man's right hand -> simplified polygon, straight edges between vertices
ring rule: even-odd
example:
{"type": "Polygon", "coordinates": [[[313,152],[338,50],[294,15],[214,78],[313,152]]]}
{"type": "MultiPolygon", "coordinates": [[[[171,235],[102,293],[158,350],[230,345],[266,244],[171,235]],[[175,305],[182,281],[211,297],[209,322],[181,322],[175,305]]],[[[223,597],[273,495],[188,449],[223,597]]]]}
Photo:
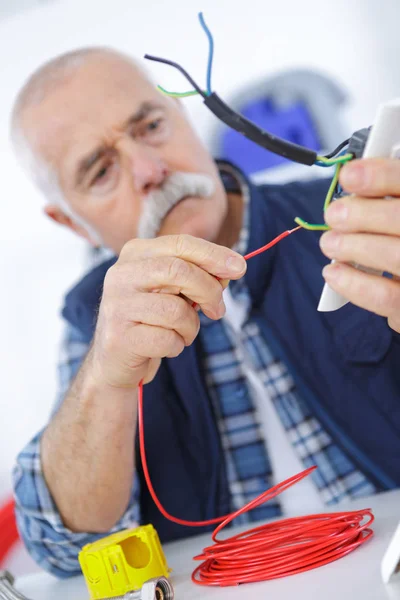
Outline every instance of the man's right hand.
{"type": "Polygon", "coordinates": [[[106,275],[94,341],[90,354],[92,372],[97,379],[112,387],[123,388],[136,388],[140,381],[149,382],[154,378],[163,357],[177,357],[197,336],[200,324],[194,302],[209,318],[218,319],[224,315],[225,309],[222,294],[224,287],[222,281],[241,278],[246,270],[246,263],[243,257],[229,249],[204,240],[185,235],[178,235],[146,240],[135,239],[125,245],[116,263],[106,275]]]}
{"type": "Polygon", "coordinates": [[[40,450],[43,475],[65,526],[73,532],[107,533],[136,501],[131,500],[135,468],[135,432],[137,428],[137,395],[134,391],[142,380],[148,382],[154,377],[163,357],[175,357],[196,338],[199,328],[199,318],[193,302],[214,320],[222,317],[225,311],[221,293],[227,280],[240,278],[246,270],[245,259],[227,248],[185,235],[160,237],[152,240],[133,240],[124,247],[117,262],[107,273],[93,343],[59,409],[42,436],[40,450]]]}

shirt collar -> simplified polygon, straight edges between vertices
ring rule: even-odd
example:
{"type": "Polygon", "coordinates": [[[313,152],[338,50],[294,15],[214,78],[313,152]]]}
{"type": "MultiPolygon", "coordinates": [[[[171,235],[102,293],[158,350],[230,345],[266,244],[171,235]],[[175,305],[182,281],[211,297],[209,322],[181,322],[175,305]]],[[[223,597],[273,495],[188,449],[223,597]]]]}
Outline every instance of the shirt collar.
{"type": "MultiPolygon", "coordinates": [[[[243,201],[243,220],[238,239],[232,250],[243,256],[247,253],[249,243],[250,231],[250,187],[244,175],[240,170],[230,163],[221,161],[217,161],[219,171],[226,193],[237,193],[242,195],[243,201]]],[[[234,299],[242,303],[246,308],[246,315],[250,310],[250,297],[244,277],[236,281],[232,281],[229,285],[229,291],[234,299]]]]}

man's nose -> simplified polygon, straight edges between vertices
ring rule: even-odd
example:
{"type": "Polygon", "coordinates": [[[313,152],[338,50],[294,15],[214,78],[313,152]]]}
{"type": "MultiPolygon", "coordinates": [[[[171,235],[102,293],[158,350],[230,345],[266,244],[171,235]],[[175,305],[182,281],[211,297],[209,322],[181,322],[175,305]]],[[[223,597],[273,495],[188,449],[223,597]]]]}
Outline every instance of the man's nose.
{"type": "Polygon", "coordinates": [[[131,169],[134,187],[136,192],[143,193],[148,193],[154,189],[159,187],[164,181],[168,173],[167,167],[163,160],[147,149],[142,148],[133,154],[131,161],[131,169]]]}

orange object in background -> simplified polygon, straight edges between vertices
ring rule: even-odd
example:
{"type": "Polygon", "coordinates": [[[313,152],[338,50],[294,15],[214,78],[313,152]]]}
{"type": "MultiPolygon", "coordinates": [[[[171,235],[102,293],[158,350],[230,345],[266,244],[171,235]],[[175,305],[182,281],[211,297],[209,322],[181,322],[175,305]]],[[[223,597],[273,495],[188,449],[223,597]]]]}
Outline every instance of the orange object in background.
{"type": "Polygon", "coordinates": [[[14,509],[15,507],[14,499],[12,498],[0,507],[0,568],[6,557],[15,544],[19,539],[19,535],[17,529],[14,509]]]}

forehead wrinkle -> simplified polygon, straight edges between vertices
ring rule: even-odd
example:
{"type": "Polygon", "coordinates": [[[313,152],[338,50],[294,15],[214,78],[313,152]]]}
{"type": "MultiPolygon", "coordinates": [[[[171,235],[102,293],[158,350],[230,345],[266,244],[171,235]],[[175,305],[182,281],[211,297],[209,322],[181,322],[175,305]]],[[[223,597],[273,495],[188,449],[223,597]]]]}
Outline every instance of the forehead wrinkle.
{"type": "MultiPolygon", "coordinates": [[[[85,152],[82,152],[76,163],[74,178],[76,183],[80,182],[85,174],[109,148],[115,144],[116,139],[111,139],[111,135],[109,140],[101,142],[92,145],[92,148],[85,152]]],[[[114,126],[113,138],[117,138],[119,133],[131,125],[140,123],[143,120],[156,110],[162,110],[162,103],[154,101],[144,101],[139,107],[129,118],[124,120],[120,126],[114,126]]]]}
{"type": "Polygon", "coordinates": [[[115,136],[121,132],[121,125],[141,116],[135,109],[135,103],[142,101],[139,110],[143,110],[143,105],[151,105],[153,109],[165,108],[165,104],[150,81],[136,68],[131,65],[106,61],[102,64],[88,61],[77,70],[73,76],[66,78],[39,103],[29,108],[30,117],[30,128],[36,139],[37,146],[45,158],[58,170],[61,179],[76,170],[77,161],[92,153],[99,147],[108,147],[115,142],[115,136]],[[86,153],[80,151],[77,159],[78,150],[82,148],[87,149],[86,153]]]}

